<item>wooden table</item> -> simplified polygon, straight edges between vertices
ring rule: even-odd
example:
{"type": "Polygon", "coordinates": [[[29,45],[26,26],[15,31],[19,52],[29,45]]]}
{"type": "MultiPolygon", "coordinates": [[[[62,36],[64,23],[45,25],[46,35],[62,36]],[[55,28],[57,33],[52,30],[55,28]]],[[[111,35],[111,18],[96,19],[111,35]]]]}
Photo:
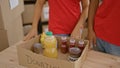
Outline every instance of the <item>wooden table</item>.
{"type": "MultiPolygon", "coordinates": [[[[83,68],[120,68],[120,57],[110,55],[98,52],[92,50],[91,49],[88,53],[87,57],[82,67],[83,68]]],[[[14,46],[12,46],[1,52],[0,53],[0,68],[26,68],[28,67],[24,67],[20,65],[19,64],[17,56],[17,52],[15,44],[14,46]]]]}

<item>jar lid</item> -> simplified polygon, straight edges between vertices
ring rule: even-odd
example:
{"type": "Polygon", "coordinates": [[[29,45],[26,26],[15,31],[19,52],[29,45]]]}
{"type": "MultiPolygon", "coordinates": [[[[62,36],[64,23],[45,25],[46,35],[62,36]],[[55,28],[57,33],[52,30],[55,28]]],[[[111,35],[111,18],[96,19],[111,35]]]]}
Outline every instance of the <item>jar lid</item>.
{"type": "Polygon", "coordinates": [[[84,44],[84,40],[80,40],[79,43],[80,44],[84,44]]]}
{"type": "Polygon", "coordinates": [[[70,43],[75,43],[75,39],[70,39],[70,43]]]}
{"type": "Polygon", "coordinates": [[[69,49],[69,52],[72,54],[80,54],[81,50],[77,47],[73,47],[69,49]]]}
{"type": "Polygon", "coordinates": [[[61,38],[62,40],[66,40],[68,38],[66,36],[62,36],[61,38]]]}

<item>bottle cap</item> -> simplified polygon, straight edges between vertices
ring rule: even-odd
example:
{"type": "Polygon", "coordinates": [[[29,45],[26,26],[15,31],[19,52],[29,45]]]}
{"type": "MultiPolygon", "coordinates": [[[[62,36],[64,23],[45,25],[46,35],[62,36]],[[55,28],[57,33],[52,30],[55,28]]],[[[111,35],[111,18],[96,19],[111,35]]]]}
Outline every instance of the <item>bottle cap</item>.
{"type": "Polygon", "coordinates": [[[47,36],[52,36],[54,34],[50,31],[49,31],[47,32],[46,33],[47,36]]]}

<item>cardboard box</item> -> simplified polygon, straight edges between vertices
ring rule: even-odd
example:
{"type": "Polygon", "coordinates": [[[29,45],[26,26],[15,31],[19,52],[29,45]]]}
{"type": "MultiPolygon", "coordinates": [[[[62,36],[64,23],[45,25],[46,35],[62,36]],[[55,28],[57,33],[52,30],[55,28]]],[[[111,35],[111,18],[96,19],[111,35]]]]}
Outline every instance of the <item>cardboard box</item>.
{"type": "Polygon", "coordinates": [[[1,51],[5,49],[9,46],[8,43],[7,31],[5,30],[0,30],[0,51],[1,51]]]}
{"type": "Polygon", "coordinates": [[[19,16],[14,19],[14,20],[10,22],[8,22],[12,24],[9,24],[7,28],[8,28],[7,31],[8,38],[9,46],[11,46],[23,39],[24,36],[22,22],[22,18],[20,14],[19,16]]]}
{"type": "Polygon", "coordinates": [[[1,10],[1,6],[0,8],[0,28],[1,30],[4,29],[3,18],[2,17],[1,10]]]}
{"type": "Polygon", "coordinates": [[[79,59],[74,62],[71,62],[67,60],[67,55],[63,54],[62,54],[60,51],[58,55],[59,55],[57,59],[53,58],[46,57],[41,54],[37,54],[31,51],[33,44],[39,41],[39,37],[35,37],[37,38],[34,38],[28,41],[24,42],[23,42],[17,45],[19,46],[17,48],[18,52],[17,50],[18,54],[19,64],[25,66],[27,66],[29,68],[79,68],[83,65],[82,64],[84,61],[86,57],[88,50],[88,46],[89,42],[88,41],[84,41],[86,42],[86,46],[83,52],[82,53],[81,57],[79,57],[79,59]]]}
{"type": "Polygon", "coordinates": [[[0,29],[5,30],[7,30],[8,42],[10,46],[21,40],[23,37],[23,30],[22,23],[21,14],[24,10],[24,5],[23,0],[0,0],[0,29]]]}
{"type": "MultiPolygon", "coordinates": [[[[24,8],[25,10],[22,15],[23,17],[23,24],[32,24],[33,20],[34,12],[35,6],[34,2],[33,4],[27,4],[23,5],[26,7],[24,8]]],[[[41,17],[41,22],[45,22],[49,20],[49,11],[48,2],[46,2],[43,7],[41,17]]]]}
{"type": "Polygon", "coordinates": [[[33,22],[33,18],[35,5],[33,4],[26,4],[23,6],[25,6],[24,10],[25,9],[22,15],[23,19],[23,24],[31,24],[33,22]]]}
{"type": "Polygon", "coordinates": [[[0,25],[3,24],[5,30],[7,30],[8,25],[12,23],[8,23],[10,22],[20,15],[24,10],[23,1],[24,0],[0,0],[0,25]]]}

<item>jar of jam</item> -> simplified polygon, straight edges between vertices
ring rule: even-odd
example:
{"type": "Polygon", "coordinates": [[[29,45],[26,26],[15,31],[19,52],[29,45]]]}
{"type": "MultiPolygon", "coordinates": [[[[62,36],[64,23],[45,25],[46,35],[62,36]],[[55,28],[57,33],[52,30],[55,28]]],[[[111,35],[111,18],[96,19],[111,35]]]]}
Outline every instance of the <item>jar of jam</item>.
{"type": "Polygon", "coordinates": [[[66,36],[62,36],[61,39],[61,43],[60,48],[61,52],[65,54],[66,53],[68,52],[67,39],[67,37],[66,36]]]}
{"type": "Polygon", "coordinates": [[[66,53],[68,52],[68,49],[67,45],[61,44],[60,48],[61,52],[65,54],[66,53]]]}
{"type": "Polygon", "coordinates": [[[82,50],[80,51],[83,51],[85,47],[84,44],[84,40],[79,40],[78,43],[78,48],[82,50]]]}
{"type": "Polygon", "coordinates": [[[74,38],[70,38],[69,43],[69,48],[74,47],[75,47],[75,39],[74,38]]]}
{"type": "Polygon", "coordinates": [[[77,47],[73,47],[69,48],[69,50],[70,56],[69,54],[68,59],[71,61],[75,61],[79,58],[81,54],[81,50],[77,47]]]}
{"type": "Polygon", "coordinates": [[[42,53],[43,49],[42,50],[42,45],[40,43],[36,43],[34,44],[33,45],[33,51],[38,54],[42,53]]]}
{"type": "Polygon", "coordinates": [[[61,39],[61,44],[67,45],[67,37],[66,36],[62,36],[61,39]]]}

